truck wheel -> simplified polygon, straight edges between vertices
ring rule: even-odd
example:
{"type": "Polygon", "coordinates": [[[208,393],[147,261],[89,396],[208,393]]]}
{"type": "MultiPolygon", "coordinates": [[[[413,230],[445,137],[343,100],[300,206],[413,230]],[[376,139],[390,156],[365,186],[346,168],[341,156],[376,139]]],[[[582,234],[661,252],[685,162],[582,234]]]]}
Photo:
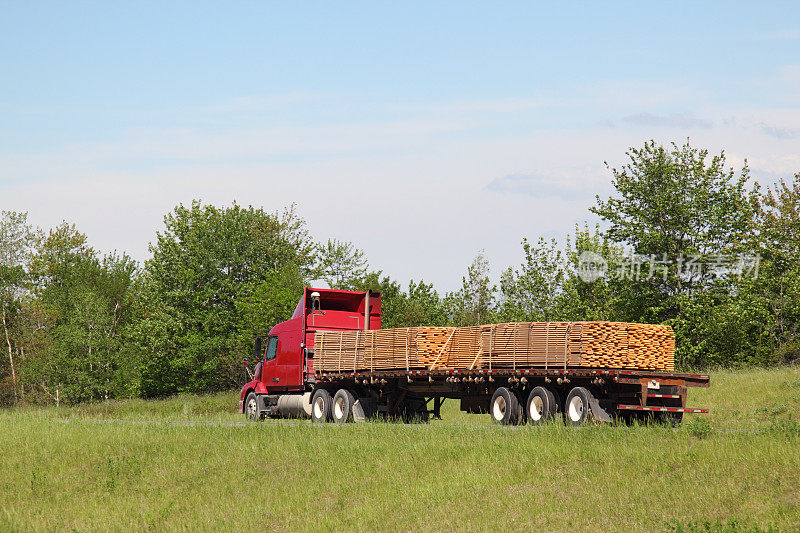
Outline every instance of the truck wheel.
{"type": "Polygon", "coordinates": [[[520,423],[522,414],[519,403],[515,394],[505,387],[499,387],[492,397],[490,404],[490,412],[493,422],[503,425],[516,425],[520,423]]]}
{"type": "Polygon", "coordinates": [[[312,398],[312,421],[316,423],[323,423],[329,421],[331,418],[331,408],[332,400],[328,391],[324,389],[318,389],[314,394],[312,398]]]}
{"type": "Polygon", "coordinates": [[[557,401],[553,392],[546,388],[537,385],[530,393],[527,400],[525,414],[530,424],[536,425],[541,424],[555,416],[558,412],[557,401]]]}
{"type": "Polygon", "coordinates": [[[252,421],[259,421],[261,418],[260,412],[258,407],[258,403],[256,395],[254,392],[250,392],[247,396],[245,400],[244,409],[244,413],[247,420],[252,421]]]}
{"type": "Polygon", "coordinates": [[[591,415],[591,410],[590,401],[594,398],[590,391],[583,387],[574,387],[567,396],[565,403],[565,415],[567,423],[576,426],[584,425],[589,419],[591,415]]]}
{"type": "Polygon", "coordinates": [[[347,390],[343,389],[339,389],[334,396],[331,409],[332,418],[335,423],[340,424],[352,421],[353,417],[353,406],[355,402],[354,395],[347,390]]]}

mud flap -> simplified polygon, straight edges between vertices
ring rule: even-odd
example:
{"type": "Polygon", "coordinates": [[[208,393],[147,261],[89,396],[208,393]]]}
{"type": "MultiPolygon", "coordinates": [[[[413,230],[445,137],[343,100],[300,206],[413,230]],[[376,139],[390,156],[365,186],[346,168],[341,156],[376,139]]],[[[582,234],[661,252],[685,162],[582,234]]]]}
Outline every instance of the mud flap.
{"type": "Polygon", "coordinates": [[[353,404],[352,409],[352,413],[353,421],[357,423],[360,422],[364,422],[366,419],[366,417],[363,406],[360,399],[357,399],[355,403],[353,404]]]}
{"type": "Polygon", "coordinates": [[[599,402],[596,398],[592,397],[589,402],[592,414],[595,420],[603,422],[612,422],[612,419],[608,412],[602,407],[599,402]]]}

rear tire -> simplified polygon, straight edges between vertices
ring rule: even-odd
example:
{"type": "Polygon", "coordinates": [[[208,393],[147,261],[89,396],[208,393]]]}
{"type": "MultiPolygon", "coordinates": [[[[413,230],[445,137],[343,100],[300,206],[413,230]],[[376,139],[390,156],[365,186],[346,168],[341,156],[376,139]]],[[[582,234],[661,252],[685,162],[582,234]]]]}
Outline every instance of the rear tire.
{"type": "Polygon", "coordinates": [[[244,413],[247,420],[255,422],[261,420],[261,414],[258,405],[258,400],[256,395],[254,392],[250,392],[246,397],[244,405],[244,413]]]}
{"type": "Polygon", "coordinates": [[[567,396],[564,409],[565,417],[567,423],[574,426],[579,426],[584,424],[591,418],[591,407],[590,403],[594,398],[590,391],[583,387],[574,387],[567,396]]]}
{"type": "Polygon", "coordinates": [[[324,423],[331,420],[331,408],[332,400],[329,392],[324,389],[318,389],[314,394],[311,401],[312,407],[312,411],[311,415],[313,423],[324,423]]]}
{"type": "Polygon", "coordinates": [[[553,392],[544,387],[536,386],[530,393],[527,400],[525,414],[529,423],[533,425],[539,425],[553,418],[559,411],[556,397],[553,392]]]}
{"type": "Polygon", "coordinates": [[[519,402],[515,394],[505,387],[499,387],[492,397],[490,404],[490,414],[493,421],[501,425],[516,425],[520,423],[522,418],[522,413],[519,402]]]}
{"type": "Polygon", "coordinates": [[[353,420],[353,406],[355,402],[355,398],[353,394],[347,390],[343,389],[339,389],[333,398],[331,409],[331,415],[334,422],[338,424],[343,424],[353,420]]]}

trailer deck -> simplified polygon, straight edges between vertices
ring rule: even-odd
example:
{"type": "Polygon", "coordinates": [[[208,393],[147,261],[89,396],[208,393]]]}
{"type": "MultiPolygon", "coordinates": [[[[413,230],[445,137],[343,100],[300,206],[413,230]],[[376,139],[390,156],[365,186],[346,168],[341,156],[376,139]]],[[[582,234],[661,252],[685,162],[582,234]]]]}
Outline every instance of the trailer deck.
{"type": "MultiPolygon", "coordinates": [[[[383,386],[392,391],[398,390],[435,397],[462,399],[462,409],[471,412],[488,412],[488,406],[481,408],[482,398],[488,403],[491,392],[502,386],[527,390],[538,384],[546,384],[555,389],[561,388],[566,392],[572,382],[605,391],[605,407],[608,413],[622,414],[626,412],[653,413],[708,413],[707,409],[686,407],[687,389],[691,387],[709,387],[710,375],[641,370],[581,368],[532,368],[528,369],[489,369],[466,370],[453,369],[341,372],[317,372],[314,386],[333,389],[360,387],[379,390],[383,386]],[[463,399],[471,399],[465,405],[463,399]]],[[[433,415],[438,415],[438,409],[434,409],[433,415]]]]}

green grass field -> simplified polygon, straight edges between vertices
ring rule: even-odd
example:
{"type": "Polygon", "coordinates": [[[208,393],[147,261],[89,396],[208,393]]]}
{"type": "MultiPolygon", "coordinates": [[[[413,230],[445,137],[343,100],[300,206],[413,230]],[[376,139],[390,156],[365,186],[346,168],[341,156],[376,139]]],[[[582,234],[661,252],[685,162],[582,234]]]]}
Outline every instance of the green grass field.
{"type": "Polygon", "coordinates": [[[592,426],[581,428],[558,426],[504,428],[492,425],[487,415],[462,415],[454,402],[445,403],[444,420],[414,426],[379,422],[342,426],[315,426],[305,421],[269,421],[245,424],[236,412],[237,392],[205,396],[180,396],[160,401],[118,401],[72,408],[24,408],[0,413],[0,530],[275,530],[495,530],[728,531],[800,531],[800,369],[781,369],[713,372],[711,389],[690,389],[690,405],[712,408],[711,415],[688,415],[680,428],[592,426]]]}

